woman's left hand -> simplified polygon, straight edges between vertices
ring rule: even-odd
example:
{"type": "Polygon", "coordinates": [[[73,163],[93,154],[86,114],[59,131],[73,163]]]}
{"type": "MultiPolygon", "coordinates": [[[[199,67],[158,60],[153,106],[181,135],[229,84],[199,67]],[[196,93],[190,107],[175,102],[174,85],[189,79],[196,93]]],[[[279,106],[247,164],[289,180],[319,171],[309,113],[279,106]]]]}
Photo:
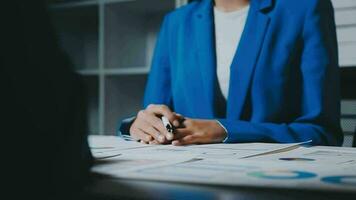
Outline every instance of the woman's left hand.
{"type": "Polygon", "coordinates": [[[185,118],[183,123],[183,127],[178,128],[175,130],[174,137],[172,144],[178,146],[182,145],[197,144],[220,143],[226,138],[227,134],[224,128],[215,120],[207,120],[193,119],[185,118]]]}

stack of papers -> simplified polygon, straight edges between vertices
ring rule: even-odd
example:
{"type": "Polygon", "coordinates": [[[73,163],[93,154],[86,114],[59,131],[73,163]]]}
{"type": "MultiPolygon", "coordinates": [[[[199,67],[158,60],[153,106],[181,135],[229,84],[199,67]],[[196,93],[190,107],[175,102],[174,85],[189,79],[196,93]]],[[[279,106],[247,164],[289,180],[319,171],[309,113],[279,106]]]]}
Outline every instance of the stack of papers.
{"type": "Polygon", "coordinates": [[[137,179],[176,182],[237,186],[271,187],[286,188],[315,189],[321,190],[325,189],[356,191],[356,150],[352,148],[324,147],[301,147],[303,143],[281,144],[257,143],[195,145],[178,147],[170,145],[146,145],[135,142],[125,141],[119,137],[109,136],[90,136],[89,141],[94,157],[103,161],[93,167],[94,172],[106,174],[116,178],[137,179]]]}

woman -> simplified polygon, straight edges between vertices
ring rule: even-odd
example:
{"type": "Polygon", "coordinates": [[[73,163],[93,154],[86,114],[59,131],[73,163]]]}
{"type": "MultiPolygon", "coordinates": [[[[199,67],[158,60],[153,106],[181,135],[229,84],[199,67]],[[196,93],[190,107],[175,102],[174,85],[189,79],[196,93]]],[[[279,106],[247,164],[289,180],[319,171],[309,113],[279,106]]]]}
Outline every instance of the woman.
{"type": "Polygon", "coordinates": [[[196,1],[169,14],[165,17],[158,40],[145,94],[144,104],[145,108],[133,119],[124,121],[121,126],[121,133],[128,134],[144,143],[157,144],[171,143],[175,145],[181,145],[224,142],[228,143],[249,142],[298,142],[312,140],[313,145],[341,145],[342,135],[339,123],[339,95],[337,47],[333,10],[330,0],[202,0],[196,1]],[[168,133],[160,120],[159,116],[166,116],[176,128],[174,134],[168,133]]]}

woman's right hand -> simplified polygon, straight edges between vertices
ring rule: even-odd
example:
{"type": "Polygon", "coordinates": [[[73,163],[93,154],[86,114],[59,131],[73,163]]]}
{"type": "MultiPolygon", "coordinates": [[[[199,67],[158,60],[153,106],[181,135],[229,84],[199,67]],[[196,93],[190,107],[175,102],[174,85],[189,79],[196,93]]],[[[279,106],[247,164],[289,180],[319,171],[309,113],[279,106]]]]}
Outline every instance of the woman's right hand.
{"type": "Polygon", "coordinates": [[[134,139],[146,144],[163,144],[173,140],[174,137],[173,134],[168,132],[164,126],[160,117],[165,116],[170,122],[174,127],[178,127],[180,125],[179,123],[182,119],[181,115],[176,114],[170,110],[168,106],[164,105],[157,105],[151,104],[144,110],[139,111],[134,122],[133,123],[130,128],[130,134],[134,139]]]}

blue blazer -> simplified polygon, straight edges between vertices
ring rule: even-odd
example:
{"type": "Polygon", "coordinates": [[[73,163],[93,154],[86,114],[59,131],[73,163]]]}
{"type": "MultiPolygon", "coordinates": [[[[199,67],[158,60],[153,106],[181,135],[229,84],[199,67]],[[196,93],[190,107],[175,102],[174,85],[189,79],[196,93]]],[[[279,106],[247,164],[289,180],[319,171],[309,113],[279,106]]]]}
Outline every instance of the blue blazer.
{"type": "Polygon", "coordinates": [[[298,142],[312,140],[313,145],[341,145],[343,140],[339,121],[340,115],[339,106],[339,81],[337,45],[333,10],[330,0],[251,0],[250,8],[243,34],[231,66],[231,75],[226,110],[226,116],[222,118],[217,117],[214,101],[217,82],[213,11],[213,0],[200,0],[189,4],[166,15],[158,38],[144,98],[144,108],[149,104],[163,104],[167,105],[176,112],[191,118],[210,119],[216,119],[227,129],[228,135],[226,142],[230,143],[245,142],[298,142]]]}

